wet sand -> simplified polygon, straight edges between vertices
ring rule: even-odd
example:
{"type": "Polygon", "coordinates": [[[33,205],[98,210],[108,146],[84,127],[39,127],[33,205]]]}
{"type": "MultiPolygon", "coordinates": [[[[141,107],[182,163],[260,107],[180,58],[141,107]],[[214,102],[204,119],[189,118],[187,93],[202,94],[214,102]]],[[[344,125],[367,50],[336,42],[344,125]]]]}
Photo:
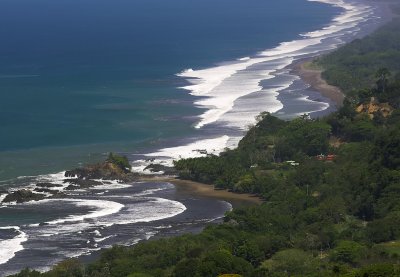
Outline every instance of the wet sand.
{"type": "Polygon", "coordinates": [[[341,90],[337,87],[330,85],[322,78],[322,74],[323,70],[322,69],[314,68],[310,66],[313,60],[312,58],[301,60],[292,65],[293,73],[297,75],[302,78],[304,82],[310,85],[314,90],[318,91],[321,95],[330,99],[334,102],[337,108],[342,107],[345,96],[341,90]]]}

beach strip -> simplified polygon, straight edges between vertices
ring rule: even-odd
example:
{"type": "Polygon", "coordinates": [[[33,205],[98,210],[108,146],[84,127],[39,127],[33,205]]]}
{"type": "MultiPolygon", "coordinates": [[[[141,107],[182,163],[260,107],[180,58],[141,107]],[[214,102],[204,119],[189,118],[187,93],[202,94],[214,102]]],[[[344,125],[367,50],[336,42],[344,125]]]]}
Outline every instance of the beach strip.
{"type": "Polygon", "coordinates": [[[304,59],[294,63],[291,67],[293,73],[297,75],[306,83],[310,85],[310,87],[318,92],[323,96],[333,101],[337,108],[342,107],[345,96],[343,92],[338,87],[334,86],[328,84],[325,79],[322,78],[323,69],[317,68],[313,65],[313,58],[307,58],[309,59],[304,59]]]}
{"type": "Polygon", "coordinates": [[[144,176],[140,178],[141,181],[152,182],[165,182],[173,184],[176,188],[178,192],[182,194],[186,194],[196,196],[217,198],[229,202],[235,209],[242,206],[257,205],[263,204],[263,200],[259,196],[245,193],[241,194],[232,192],[227,190],[215,189],[213,185],[206,184],[188,180],[179,179],[175,177],[165,176],[144,176]]]}

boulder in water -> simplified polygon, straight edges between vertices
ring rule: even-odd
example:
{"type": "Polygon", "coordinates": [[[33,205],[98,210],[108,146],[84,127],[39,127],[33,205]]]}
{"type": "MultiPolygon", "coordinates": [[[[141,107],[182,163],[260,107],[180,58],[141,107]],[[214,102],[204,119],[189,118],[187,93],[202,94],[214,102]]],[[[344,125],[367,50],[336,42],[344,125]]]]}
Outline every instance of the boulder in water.
{"type": "Polygon", "coordinates": [[[62,185],[60,184],[56,184],[45,182],[41,183],[37,183],[36,186],[38,187],[47,188],[58,187],[62,187],[62,185]]]}
{"type": "Polygon", "coordinates": [[[41,200],[45,198],[45,196],[44,194],[34,193],[30,190],[26,189],[23,189],[13,192],[10,193],[4,198],[3,203],[15,202],[20,203],[31,201],[37,201],[41,200]]]}

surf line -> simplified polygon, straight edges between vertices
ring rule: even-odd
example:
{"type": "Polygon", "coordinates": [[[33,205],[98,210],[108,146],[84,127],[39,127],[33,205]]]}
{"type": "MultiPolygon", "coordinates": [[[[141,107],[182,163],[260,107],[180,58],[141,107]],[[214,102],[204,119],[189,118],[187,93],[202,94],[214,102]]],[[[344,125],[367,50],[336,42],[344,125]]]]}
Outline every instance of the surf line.
{"type": "MultiPolygon", "coordinates": [[[[338,15],[324,28],[299,35],[300,39],[282,43],[276,47],[259,53],[253,57],[246,57],[212,67],[197,70],[187,69],[176,75],[185,79],[190,84],[180,88],[189,91],[190,95],[202,97],[194,102],[195,106],[207,109],[204,113],[200,115],[200,121],[194,126],[198,129],[221,120],[225,123],[244,129],[248,124],[254,123],[254,116],[263,111],[276,112],[284,106],[277,98],[279,92],[290,87],[296,78],[286,80],[276,87],[265,89],[260,85],[261,81],[276,79],[275,74],[299,59],[308,55],[314,55],[324,51],[334,49],[339,45],[344,43],[342,38],[345,34],[358,32],[360,24],[370,19],[373,13],[373,7],[366,4],[347,1],[319,0],[307,0],[311,2],[321,2],[344,10],[338,15]],[[257,92],[268,95],[264,106],[259,105],[260,111],[248,112],[240,110],[241,114],[241,122],[229,122],[229,117],[223,116],[234,109],[235,101],[240,98],[257,92]],[[319,50],[311,49],[315,46],[320,46],[319,50]],[[332,39],[327,43],[322,43],[326,39],[332,39]]],[[[330,106],[324,105],[324,109],[330,106]]]]}

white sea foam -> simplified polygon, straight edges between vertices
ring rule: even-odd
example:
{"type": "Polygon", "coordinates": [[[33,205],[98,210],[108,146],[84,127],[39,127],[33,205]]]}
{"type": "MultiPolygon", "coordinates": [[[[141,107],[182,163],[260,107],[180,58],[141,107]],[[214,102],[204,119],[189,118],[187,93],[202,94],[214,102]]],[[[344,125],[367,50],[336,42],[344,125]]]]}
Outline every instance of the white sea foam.
{"type": "MultiPolygon", "coordinates": [[[[360,24],[368,20],[378,18],[374,15],[374,8],[366,3],[354,2],[339,0],[308,0],[311,1],[320,2],[342,8],[342,12],[331,21],[331,23],[321,29],[302,34],[299,39],[280,43],[277,47],[263,51],[252,57],[244,57],[231,62],[227,62],[209,68],[199,69],[187,69],[176,75],[186,79],[189,85],[181,88],[188,91],[192,95],[200,97],[195,101],[195,105],[206,109],[195,127],[200,128],[212,123],[219,123],[224,126],[232,127],[242,131],[247,129],[248,125],[254,124],[256,116],[263,111],[274,113],[283,108],[282,104],[277,98],[280,92],[288,89],[299,77],[289,73],[286,67],[296,60],[306,57],[312,57],[319,53],[334,49],[344,43],[343,36],[357,33],[360,29],[360,24]],[[266,85],[260,86],[261,81],[267,81],[266,85]],[[276,81],[282,79],[282,75],[284,81],[276,81]]],[[[231,148],[236,146],[241,137],[222,136],[217,138],[200,140],[196,142],[181,146],[162,149],[154,153],[147,154],[148,157],[156,157],[153,161],[138,160],[133,165],[133,171],[148,173],[152,172],[144,170],[147,165],[154,163],[171,166],[173,160],[185,158],[205,156],[204,152],[211,154],[217,154],[227,147],[231,148]]],[[[312,100],[304,96],[301,100],[306,103],[316,103],[307,113],[322,111],[329,108],[329,104],[312,100]]],[[[294,117],[303,114],[304,112],[290,115],[294,117]]]]}
{"type": "MultiPolygon", "coordinates": [[[[181,213],[187,209],[182,203],[177,201],[153,197],[146,197],[139,203],[128,204],[125,206],[114,201],[98,200],[68,199],[62,199],[58,200],[52,199],[43,200],[33,203],[36,204],[60,201],[68,202],[79,207],[91,207],[96,209],[84,215],[72,215],[52,221],[46,222],[46,226],[44,230],[38,229],[39,236],[50,236],[56,234],[67,234],[89,229],[94,228],[98,228],[92,233],[96,236],[102,235],[99,230],[103,227],[109,227],[117,224],[122,225],[140,222],[149,222],[172,217],[181,213]]],[[[32,224],[28,227],[41,227],[37,224],[32,224]]],[[[142,197],[137,195],[134,197],[142,197]]]]}
{"type": "Polygon", "coordinates": [[[186,206],[181,203],[177,201],[162,198],[154,197],[150,197],[146,199],[149,201],[142,202],[140,205],[136,204],[127,206],[124,213],[120,213],[113,216],[112,220],[102,221],[100,218],[98,223],[105,226],[111,226],[117,224],[123,225],[128,224],[143,222],[150,222],[163,219],[169,218],[180,214],[186,210],[186,206]]]}
{"type": "Polygon", "coordinates": [[[97,242],[101,242],[113,237],[115,237],[115,235],[110,235],[105,237],[99,238],[94,238],[94,241],[97,242]]]}
{"type": "MultiPolygon", "coordinates": [[[[60,171],[62,172],[55,173],[36,176],[35,181],[36,182],[49,182],[54,184],[61,185],[60,187],[50,187],[47,189],[58,190],[63,190],[71,184],[67,182],[65,182],[66,177],[65,176],[65,172],[67,171],[60,171]]],[[[104,184],[90,188],[93,189],[115,189],[126,188],[130,186],[131,185],[121,183],[117,180],[108,180],[98,179],[93,179],[93,180],[104,184]]],[[[68,179],[77,179],[76,175],[75,177],[68,177],[68,179]]]]}
{"type": "MultiPolygon", "coordinates": [[[[317,112],[321,110],[325,110],[325,109],[329,108],[329,104],[328,103],[320,102],[319,102],[322,107],[322,109],[311,110],[310,113],[315,112],[317,112]]],[[[302,96],[304,97],[300,97],[301,101],[306,102],[312,103],[313,102],[317,102],[308,98],[310,97],[308,96],[302,96]]],[[[297,113],[296,116],[300,116],[304,114],[302,113],[297,113]]]]}
{"type": "Polygon", "coordinates": [[[100,231],[96,229],[96,230],[92,232],[95,236],[100,237],[101,235],[100,231]]]}
{"type": "MultiPolygon", "coordinates": [[[[172,200],[154,197],[150,197],[146,198],[143,198],[143,202],[127,205],[122,212],[110,216],[98,217],[97,220],[79,223],[71,222],[69,224],[45,226],[48,232],[49,228],[62,232],[60,233],[72,232],[74,233],[80,230],[91,228],[97,226],[93,233],[94,237],[86,242],[92,247],[78,249],[80,250],[60,252],[67,257],[75,257],[88,254],[94,251],[99,250],[98,243],[105,241],[116,236],[117,235],[110,235],[102,237],[99,230],[103,229],[105,226],[109,227],[116,224],[121,225],[143,222],[149,222],[169,218],[177,215],[185,211],[186,207],[182,203],[172,200]]],[[[124,244],[131,245],[136,243],[142,239],[137,238],[124,244]]],[[[156,234],[158,232],[147,232],[145,235],[147,239],[156,234]]],[[[102,245],[102,248],[109,247],[106,245],[102,245]]],[[[69,221],[63,220],[64,223],[69,221]]]]}
{"type": "Polygon", "coordinates": [[[145,154],[143,155],[150,158],[146,160],[137,160],[132,163],[132,172],[139,172],[143,174],[161,174],[164,172],[160,172],[154,173],[149,170],[145,169],[148,165],[153,164],[159,164],[168,167],[173,167],[173,161],[185,158],[199,157],[203,157],[209,155],[217,155],[221,152],[227,148],[232,148],[236,146],[240,139],[240,137],[230,137],[226,135],[220,137],[205,139],[201,139],[188,144],[174,147],[170,147],[162,149],[152,153],[145,154]]]}
{"type": "Polygon", "coordinates": [[[223,150],[226,146],[229,139],[228,135],[215,138],[211,139],[200,140],[187,145],[168,148],[166,148],[154,153],[147,154],[147,156],[152,157],[171,157],[175,159],[194,157],[200,157],[204,155],[202,150],[206,150],[208,154],[216,154],[223,150]],[[212,147],[210,150],[210,146],[212,147]]]}
{"type": "Polygon", "coordinates": [[[68,252],[62,252],[62,254],[69,258],[75,258],[77,257],[89,255],[93,252],[95,252],[100,250],[102,249],[95,246],[94,248],[83,248],[78,251],[68,252]]]}
{"type": "MultiPolygon", "coordinates": [[[[41,175],[37,176],[36,180],[39,181],[44,182],[49,181],[47,182],[52,182],[58,184],[63,184],[63,180],[65,179],[65,172],[67,171],[61,171],[61,172],[49,174],[41,175]]],[[[73,179],[72,177],[69,179],[73,179]]]]}
{"type": "Polygon", "coordinates": [[[160,191],[163,191],[169,188],[165,187],[164,187],[162,188],[151,189],[145,190],[143,191],[134,195],[135,196],[145,196],[153,194],[160,191]]]}
{"type": "MultiPolygon", "coordinates": [[[[86,240],[86,244],[83,248],[71,250],[64,250],[57,253],[67,257],[76,257],[89,254],[102,248],[112,247],[104,244],[105,241],[117,236],[115,234],[102,237],[103,230],[107,227],[114,225],[122,225],[140,222],[150,222],[175,216],[185,211],[186,207],[182,203],[172,200],[153,197],[138,197],[139,202],[128,204],[121,210],[121,204],[111,201],[90,200],[78,199],[70,199],[54,200],[55,201],[61,201],[70,202],[74,205],[78,206],[93,207],[96,211],[83,216],[72,216],[48,222],[49,225],[44,225],[44,229],[40,228],[31,229],[30,232],[36,237],[56,233],[62,236],[75,236],[79,233],[88,233],[81,230],[89,230],[93,237],[86,240]],[[90,218],[92,220],[84,220],[90,218]]],[[[125,243],[131,245],[136,243],[143,238],[136,238],[125,243]]],[[[146,240],[158,232],[145,232],[146,240]]],[[[41,203],[51,202],[52,200],[42,200],[41,203]]]]}
{"type": "Polygon", "coordinates": [[[188,72],[188,71],[178,74],[178,76],[187,78],[191,85],[181,88],[191,91],[190,94],[197,96],[206,96],[207,98],[195,101],[195,105],[209,109],[199,117],[202,119],[194,127],[199,128],[216,121],[224,114],[233,108],[235,100],[248,94],[259,91],[263,88],[258,83],[264,79],[268,79],[273,71],[265,70],[261,70],[255,74],[250,75],[246,74],[245,78],[241,78],[239,83],[235,75],[255,64],[271,60],[268,58],[255,58],[246,60],[234,62],[206,69],[188,72]]]}
{"type": "Polygon", "coordinates": [[[153,228],[157,229],[168,229],[172,227],[172,225],[164,225],[155,227],[153,228]]]}
{"type": "Polygon", "coordinates": [[[8,194],[0,194],[0,205],[3,205],[1,204],[3,200],[4,200],[7,195],[8,194]]]}
{"type": "Polygon", "coordinates": [[[107,190],[120,189],[132,187],[131,186],[130,184],[121,183],[117,180],[106,180],[98,179],[94,181],[102,182],[103,184],[90,188],[93,190],[107,190]]]}
{"type": "Polygon", "coordinates": [[[157,157],[150,160],[139,160],[135,161],[132,165],[132,169],[134,172],[138,172],[150,174],[155,174],[149,170],[145,170],[146,166],[147,166],[153,163],[158,164],[169,167],[173,167],[173,161],[184,158],[199,157],[205,156],[208,154],[217,154],[223,151],[225,148],[229,146],[229,142],[230,138],[226,135],[220,137],[208,139],[200,140],[190,143],[186,145],[167,148],[162,149],[156,152],[150,153],[144,156],[151,157],[157,157]]]}
{"type": "MultiPolygon", "coordinates": [[[[61,186],[58,187],[48,187],[47,189],[58,191],[62,191],[63,190],[70,185],[68,182],[64,182],[65,176],[65,171],[60,171],[62,172],[54,173],[50,174],[40,175],[35,178],[35,183],[43,182],[44,183],[48,182],[51,183],[56,184],[61,186]]],[[[77,177],[69,177],[69,179],[74,179],[77,177]]]]}
{"type": "Polygon", "coordinates": [[[344,9],[344,10],[340,15],[336,17],[330,25],[320,30],[315,31],[307,33],[303,36],[308,37],[319,37],[329,35],[348,29],[353,28],[363,22],[370,19],[370,15],[372,15],[373,11],[372,7],[364,4],[358,3],[350,3],[345,1],[321,0],[307,0],[313,2],[320,2],[328,4],[344,9]]]}
{"type": "Polygon", "coordinates": [[[32,205],[39,205],[44,203],[66,202],[72,203],[78,207],[89,207],[95,210],[83,215],[72,215],[62,218],[46,222],[46,224],[55,225],[68,222],[74,222],[101,217],[113,214],[119,212],[124,206],[124,205],[116,202],[104,200],[98,200],[76,199],[47,199],[29,203],[32,205]]]}
{"type": "Polygon", "coordinates": [[[81,206],[87,207],[87,206],[97,209],[89,214],[78,216],[70,216],[65,218],[47,222],[49,224],[57,224],[67,222],[81,221],[86,219],[102,217],[119,212],[125,205],[115,202],[102,200],[79,200],[73,199],[75,200],[66,200],[68,201],[72,201],[78,206],[83,207],[81,206]]]}
{"type": "Polygon", "coordinates": [[[0,241],[0,264],[4,264],[5,263],[14,257],[16,253],[24,249],[22,245],[22,243],[28,240],[28,236],[23,232],[22,232],[18,226],[9,226],[5,227],[0,227],[0,230],[14,230],[17,234],[16,236],[11,239],[3,240],[0,241]]]}
{"type": "Polygon", "coordinates": [[[132,172],[140,172],[141,174],[152,175],[158,174],[162,174],[165,173],[161,171],[159,172],[153,172],[145,168],[148,166],[153,163],[167,165],[165,166],[169,166],[170,163],[163,160],[154,159],[150,160],[146,160],[140,159],[139,160],[135,160],[135,161],[131,163],[132,168],[132,172]]]}
{"type": "MultiPolygon", "coordinates": [[[[260,107],[259,112],[264,111],[275,112],[282,108],[282,104],[276,99],[280,90],[285,89],[288,85],[282,84],[279,89],[270,88],[264,90],[260,85],[261,80],[274,79],[274,74],[302,56],[316,52],[310,48],[320,44],[325,39],[335,37],[340,38],[344,33],[356,31],[359,24],[369,19],[374,10],[366,4],[354,3],[345,1],[321,0],[308,0],[321,2],[342,8],[343,12],[333,19],[329,25],[321,29],[303,34],[303,38],[288,42],[284,42],[275,48],[266,50],[253,57],[241,58],[235,61],[208,68],[195,70],[185,70],[177,75],[186,79],[191,84],[182,88],[189,91],[191,95],[207,97],[195,101],[195,105],[208,109],[200,116],[200,120],[195,127],[199,128],[218,121],[228,112],[235,109],[235,101],[244,96],[257,92],[270,95],[264,103],[265,107],[260,107]],[[271,67],[267,63],[276,65],[271,67]],[[256,66],[263,64],[267,66],[256,66]]],[[[241,112],[242,124],[242,129],[250,122],[254,122],[254,113],[241,112]]],[[[323,46],[317,51],[323,51],[332,49],[343,42],[339,39],[323,46]]],[[[236,122],[230,126],[240,127],[236,122]]]]}

